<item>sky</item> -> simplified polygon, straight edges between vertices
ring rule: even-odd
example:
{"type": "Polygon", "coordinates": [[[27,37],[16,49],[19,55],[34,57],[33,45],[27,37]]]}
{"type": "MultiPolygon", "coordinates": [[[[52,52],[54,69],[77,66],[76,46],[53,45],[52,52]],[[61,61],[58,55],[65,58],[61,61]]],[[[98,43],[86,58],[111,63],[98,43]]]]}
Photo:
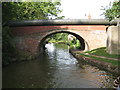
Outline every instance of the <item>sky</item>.
{"type": "Polygon", "coordinates": [[[59,7],[63,10],[61,14],[59,14],[65,16],[65,19],[88,19],[88,15],[90,14],[91,15],[91,19],[104,19],[104,16],[100,16],[103,12],[104,11],[100,10],[102,5],[103,6],[108,6],[110,2],[116,1],[114,0],[61,0],[61,7],[59,7]]]}
{"type": "MultiPolygon", "coordinates": [[[[55,1],[61,1],[61,4],[60,9],[61,9],[63,10],[61,14],[59,15],[61,16],[65,16],[65,19],[88,19],[88,15],[90,14],[91,15],[91,19],[104,19],[104,18],[103,14],[101,17],[101,15],[103,12],[104,11],[99,9],[103,8],[100,6],[104,6],[104,7],[109,5],[110,2],[117,1],[115,0],[52,0],[55,1]]],[[[47,0],[37,0],[40,1],[49,1],[47,0]]],[[[14,1],[20,1],[18,0],[11,0],[14,1]]],[[[21,0],[24,1],[26,0],[21,0]]],[[[31,0],[33,1],[35,0],[31,0]]]]}

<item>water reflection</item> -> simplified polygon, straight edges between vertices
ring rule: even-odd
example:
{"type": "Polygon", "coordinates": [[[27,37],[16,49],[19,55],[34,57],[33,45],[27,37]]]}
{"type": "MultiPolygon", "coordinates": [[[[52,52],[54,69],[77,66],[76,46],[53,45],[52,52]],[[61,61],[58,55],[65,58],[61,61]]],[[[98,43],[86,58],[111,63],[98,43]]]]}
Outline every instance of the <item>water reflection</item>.
{"type": "Polygon", "coordinates": [[[28,61],[19,63],[14,63],[11,65],[7,67],[3,68],[3,88],[103,88],[112,87],[113,83],[113,78],[112,74],[105,72],[107,71],[100,70],[96,67],[89,65],[80,61],[79,62],[69,53],[67,45],[55,45],[51,43],[49,45],[49,43],[45,45],[46,49],[41,55],[40,55],[38,59],[32,61],[28,61]]]}
{"type": "Polygon", "coordinates": [[[53,43],[49,43],[45,45],[45,47],[47,50],[48,51],[52,53],[55,49],[55,47],[53,43]]]}

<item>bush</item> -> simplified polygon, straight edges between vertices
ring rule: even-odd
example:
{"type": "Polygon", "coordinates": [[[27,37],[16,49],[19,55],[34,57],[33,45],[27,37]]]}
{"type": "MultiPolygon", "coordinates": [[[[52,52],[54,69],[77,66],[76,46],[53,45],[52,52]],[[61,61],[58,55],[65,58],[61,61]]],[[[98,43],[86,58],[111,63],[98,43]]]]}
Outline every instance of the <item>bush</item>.
{"type": "Polygon", "coordinates": [[[15,50],[16,52],[15,46],[13,42],[13,37],[10,31],[9,27],[5,26],[3,27],[2,38],[2,60],[3,64],[9,63],[11,59],[11,58],[15,58],[16,53],[15,50]]]}

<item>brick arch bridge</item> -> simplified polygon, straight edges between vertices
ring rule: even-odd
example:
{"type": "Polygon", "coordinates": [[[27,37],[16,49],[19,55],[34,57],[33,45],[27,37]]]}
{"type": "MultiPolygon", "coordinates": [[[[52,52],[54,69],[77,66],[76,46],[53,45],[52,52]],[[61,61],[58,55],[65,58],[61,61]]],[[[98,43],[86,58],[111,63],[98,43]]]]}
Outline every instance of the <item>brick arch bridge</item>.
{"type": "MultiPolygon", "coordinates": [[[[78,20],[32,20],[16,21],[12,21],[8,22],[8,24],[11,28],[11,30],[14,36],[15,36],[14,41],[15,44],[17,48],[18,53],[23,56],[29,57],[30,56],[34,56],[38,55],[39,49],[44,43],[43,43],[46,38],[51,35],[57,33],[69,33],[75,36],[80,41],[82,45],[81,49],[84,50],[90,50],[101,47],[105,47],[106,45],[107,37],[106,32],[106,28],[110,25],[109,21],[105,20],[92,20],[94,19],[89,20],[85,19],[86,20],[80,19],[78,20]]],[[[112,23],[112,25],[116,25],[116,23],[112,23]]]]}

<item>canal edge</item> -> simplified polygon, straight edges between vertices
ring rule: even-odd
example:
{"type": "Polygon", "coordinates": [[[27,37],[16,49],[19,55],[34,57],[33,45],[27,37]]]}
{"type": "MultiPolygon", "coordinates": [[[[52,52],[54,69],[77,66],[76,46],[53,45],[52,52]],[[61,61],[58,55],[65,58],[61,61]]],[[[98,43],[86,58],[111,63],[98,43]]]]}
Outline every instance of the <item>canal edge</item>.
{"type": "Polygon", "coordinates": [[[78,53],[76,53],[76,50],[70,49],[69,51],[77,60],[82,61],[97,67],[101,69],[105,70],[111,73],[116,76],[120,76],[120,71],[119,73],[120,69],[118,66],[114,65],[110,64],[112,63],[105,62],[95,59],[85,56],[79,54],[81,53],[84,54],[83,51],[81,51],[78,53]]]}

